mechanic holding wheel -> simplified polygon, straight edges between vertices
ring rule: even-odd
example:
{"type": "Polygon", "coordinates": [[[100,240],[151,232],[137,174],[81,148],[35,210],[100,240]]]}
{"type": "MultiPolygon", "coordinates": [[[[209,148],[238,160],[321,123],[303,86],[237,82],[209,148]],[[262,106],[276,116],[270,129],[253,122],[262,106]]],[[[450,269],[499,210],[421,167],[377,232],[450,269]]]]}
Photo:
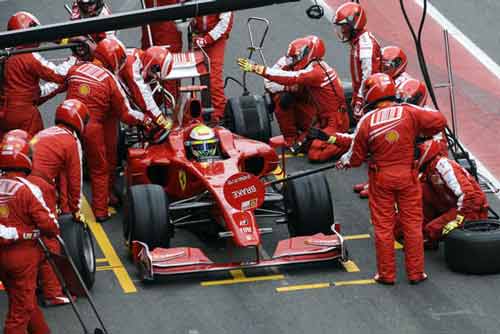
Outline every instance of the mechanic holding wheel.
{"type": "Polygon", "coordinates": [[[226,98],[224,92],[224,85],[223,74],[225,49],[228,38],[232,28],[234,18],[232,11],[223,13],[196,17],[191,21],[191,28],[193,35],[192,43],[194,48],[202,48],[207,54],[210,60],[210,90],[212,105],[214,109],[212,116],[212,123],[217,124],[223,120],[226,102],[226,98]]]}
{"type": "Polygon", "coordinates": [[[394,229],[396,222],[395,202],[398,208],[399,218],[405,241],[404,249],[407,278],[411,284],[417,284],[427,278],[424,268],[424,255],[422,229],[422,194],[414,155],[416,138],[420,135],[431,136],[443,130],[446,125],[446,118],[439,112],[433,109],[424,108],[404,103],[400,104],[395,103],[396,87],[391,77],[386,74],[380,73],[371,76],[366,80],[363,87],[364,109],[366,113],[358,123],[351,148],[340,159],[337,165],[339,169],[359,166],[369,157],[369,181],[370,193],[369,204],[372,223],[374,227],[377,267],[377,272],[373,278],[380,284],[394,284],[396,280],[396,267],[394,245],[394,229]]]}
{"type": "Polygon", "coordinates": [[[454,229],[461,225],[466,220],[482,220],[488,218],[488,202],[486,196],[477,182],[465,169],[442,153],[442,144],[437,140],[432,139],[426,141],[418,146],[420,156],[418,161],[421,174],[420,178],[423,190],[424,236],[425,242],[424,246],[428,249],[437,249],[440,240],[454,229]]]}
{"type": "Polygon", "coordinates": [[[4,328],[4,334],[23,334],[27,333],[48,334],[50,331],[36,300],[37,275],[43,256],[43,252],[36,239],[41,235],[51,237],[55,237],[59,232],[58,224],[54,214],[47,205],[39,188],[26,179],[26,175],[31,171],[32,164],[29,155],[30,148],[27,141],[19,138],[15,138],[1,144],[0,151],[0,212],[0,279],[5,286],[9,301],[9,307],[4,328]]]}
{"type": "Polygon", "coordinates": [[[90,118],[84,133],[84,144],[91,181],[92,197],[92,208],[97,221],[101,222],[109,220],[108,205],[115,205],[118,200],[112,192],[117,161],[117,138],[118,124],[120,120],[131,125],[143,125],[149,128],[153,125],[152,119],[140,112],[131,109],[125,93],[121,87],[116,77],[124,66],[126,61],[126,50],[122,43],[116,38],[106,38],[97,44],[94,56],[103,66],[99,66],[90,62],[80,62],[71,68],[68,74],[68,82],[67,99],[78,99],[87,106],[90,118]]]}
{"type": "MultiPolygon", "coordinates": [[[[82,147],[80,141],[85,129],[89,116],[87,108],[83,103],[75,99],[68,99],[58,106],[55,113],[55,126],[42,130],[30,141],[33,157],[33,168],[29,178],[39,178],[31,181],[41,188],[49,207],[58,206],[61,213],[66,214],[71,213],[76,221],[86,222],[81,212],[82,188],[82,147]],[[49,191],[45,191],[40,184],[40,179],[50,186],[49,191]]],[[[66,304],[70,302],[64,293],[57,278],[48,262],[44,261],[40,269],[41,285],[45,306],[54,306],[66,304]]],[[[60,244],[56,239],[44,238],[45,245],[54,253],[60,253],[60,244]]]]}
{"type": "Polygon", "coordinates": [[[347,2],[339,7],[336,12],[333,22],[337,29],[337,35],[341,42],[350,44],[351,48],[350,57],[350,66],[353,92],[351,105],[353,112],[353,117],[357,122],[362,117],[363,97],[363,83],[370,75],[381,71],[381,50],[378,42],[373,35],[366,30],[367,16],[365,11],[362,6],[357,3],[351,2],[347,2]]]}
{"type": "MultiPolygon", "coordinates": [[[[4,133],[14,129],[21,129],[26,131],[32,136],[43,129],[43,121],[37,106],[44,102],[43,96],[49,95],[58,88],[58,85],[52,84],[40,85],[40,80],[62,84],[64,83],[68,70],[75,63],[76,59],[72,57],[65,62],[57,66],[44,58],[37,52],[9,56],[6,60],[3,74],[4,78],[3,88],[5,99],[2,106],[0,106],[0,132],[4,133]]],[[[35,16],[27,12],[17,12],[9,19],[7,28],[9,31],[34,27],[39,26],[40,22],[35,16]]],[[[17,48],[24,48],[37,47],[38,44],[20,46],[17,48]]]]}
{"type": "MultiPolygon", "coordinates": [[[[267,79],[266,86],[267,90],[273,93],[276,107],[275,113],[288,147],[294,152],[300,151],[315,117],[317,117],[318,126],[328,135],[332,135],[338,132],[346,132],[349,127],[349,121],[343,88],[336,71],[323,61],[325,53],[325,46],[323,40],[316,36],[311,35],[292,41],[289,45],[286,57],[281,58],[276,65],[270,68],[252,63],[247,59],[241,58],[237,61],[242,70],[248,72],[253,72],[267,79]]],[[[339,156],[348,150],[349,146],[336,143],[326,143],[315,138],[307,150],[309,161],[322,162],[339,156]]]]}

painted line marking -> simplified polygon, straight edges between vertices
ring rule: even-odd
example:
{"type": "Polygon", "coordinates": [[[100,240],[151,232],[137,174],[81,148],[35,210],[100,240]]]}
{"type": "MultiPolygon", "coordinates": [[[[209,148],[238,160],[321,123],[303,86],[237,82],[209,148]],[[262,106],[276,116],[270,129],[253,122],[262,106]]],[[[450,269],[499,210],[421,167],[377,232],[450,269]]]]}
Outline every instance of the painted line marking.
{"type": "Polygon", "coordinates": [[[345,262],[341,262],[344,268],[347,272],[360,272],[360,270],[356,263],[350,260],[349,260],[345,262]]]}
{"type": "Polygon", "coordinates": [[[365,285],[374,284],[376,283],[375,280],[371,279],[366,279],[364,280],[356,280],[342,281],[334,282],[334,285],[337,286],[341,286],[360,285],[365,285]]]}
{"type": "Polygon", "coordinates": [[[285,278],[284,275],[280,274],[278,275],[259,276],[249,277],[235,278],[222,280],[208,281],[201,282],[200,285],[205,287],[214,286],[225,285],[229,285],[245,283],[251,283],[263,281],[267,281],[282,280],[285,278]]]}
{"type": "Polygon", "coordinates": [[[316,283],[314,284],[310,284],[296,285],[276,288],[277,293],[278,292],[285,292],[300,291],[304,290],[317,289],[328,288],[332,285],[329,283],[316,283]]]}
{"type": "Polygon", "coordinates": [[[96,269],[96,271],[107,271],[117,269],[121,269],[121,266],[97,266],[96,269]]]}
{"type": "Polygon", "coordinates": [[[307,284],[295,285],[283,287],[276,288],[276,292],[288,292],[308,290],[315,289],[320,289],[324,288],[344,286],[361,285],[371,285],[377,283],[372,279],[366,279],[364,280],[357,280],[341,281],[329,283],[330,282],[319,283],[307,284]]]}
{"type": "Polygon", "coordinates": [[[396,241],[394,243],[394,249],[399,250],[404,248],[402,244],[396,241]]]}
{"type": "MultiPolygon", "coordinates": [[[[303,157],[306,156],[302,153],[299,153],[295,155],[296,154],[286,153],[285,154],[285,158],[292,158],[303,157]]],[[[280,160],[282,157],[282,155],[279,155],[280,160]]]]}
{"type": "Polygon", "coordinates": [[[365,239],[369,239],[372,237],[368,234],[358,234],[356,235],[352,235],[344,236],[344,240],[356,240],[365,239]]]}
{"type": "Polygon", "coordinates": [[[137,289],[113,247],[110,241],[101,225],[95,222],[95,218],[88,202],[84,196],[82,199],[82,212],[89,220],[88,224],[90,228],[110,267],[113,267],[113,271],[125,294],[126,293],[136,293],[137,289]]]}
{"type": "Polygon", "coordinates": [[[98,258],[100,259],[96,259],[96,263],[107,263],[108,261],[108,259],[104,258],[98,258]]]}
{"type": "Polygon", "coordinates": [[[231,276],[235,279],[241,279],[246,278],[246,276],[242,269],[238,269],[240,270],[230,270],[230,272],[231,276]]]}

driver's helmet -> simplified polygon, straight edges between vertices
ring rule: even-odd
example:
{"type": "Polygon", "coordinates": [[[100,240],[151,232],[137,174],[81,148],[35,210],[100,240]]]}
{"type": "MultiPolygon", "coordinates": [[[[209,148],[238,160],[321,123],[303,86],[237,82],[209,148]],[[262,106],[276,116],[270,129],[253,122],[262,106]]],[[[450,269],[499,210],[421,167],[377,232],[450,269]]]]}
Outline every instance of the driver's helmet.
{"type": "Polygon", "coordinates": [[[190,138],[189,146],[192,154],[198,161],[210,159],[218,156],[218,140],[213,129],[203,124],[200,124],[193,128],[189,136],[190,138]]]}

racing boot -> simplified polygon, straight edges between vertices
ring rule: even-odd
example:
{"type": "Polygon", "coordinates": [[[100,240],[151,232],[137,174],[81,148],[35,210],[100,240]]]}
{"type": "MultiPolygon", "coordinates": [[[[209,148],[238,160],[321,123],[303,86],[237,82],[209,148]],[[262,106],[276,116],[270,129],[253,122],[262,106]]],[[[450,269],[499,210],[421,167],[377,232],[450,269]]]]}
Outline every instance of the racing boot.
{"type": "Polygon", "coordinates": [[[388,280],[382,277],[377,273],[376,273],[373,278],[373,280],[379,284],[386,285],[394,285],[396,281],[388,280]]]}
{"type": "Polygon", "coordinates": [[[369,198],[369,192],[368,187],[367,189],[363,189],[363,190],[359,192],[359,197],[363,199],[369,198]]]}
{"type": "Polygon", "coordinates": [[[426,273],[422,273],[421,277],[420,277],[417,279],[408,280],[411,285],[415,285],[419,284],[424,281],[428,279],[428,275],[426,273]]]}
{"type": "Polygon", "coordinates": [[[363,190],[364,190],[367,184],[368,183],[362,183],[358,184],[355,184],[353,187],[353,191],[357,193],[359,193],[363,190]]]}
{"type": "MultiPolygon", "coordinates": [[[[52,307],[66,305],[71,303],[71,302],[67,296],[63,295],[59,296],[57,296],[52,298],[44,299],[43,299],[42,303],[44,307],[52,307]]],[[[72,295],[71,297],[73,302],[75,302],[77,298],[77,297],[72,295]]]]}

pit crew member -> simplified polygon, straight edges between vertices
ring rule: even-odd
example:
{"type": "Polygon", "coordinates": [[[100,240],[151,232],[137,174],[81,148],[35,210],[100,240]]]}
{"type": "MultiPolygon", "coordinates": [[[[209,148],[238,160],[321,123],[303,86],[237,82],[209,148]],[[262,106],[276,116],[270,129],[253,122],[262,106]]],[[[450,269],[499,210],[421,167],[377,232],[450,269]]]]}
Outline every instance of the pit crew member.
{"type": "Polygon", "coordinates": [[[351,2],[346,2],[337,9],[332,23],[336,26],[338,38],[344,43],[349,43],[351,47],[350,58],[350,67],[353,91],[351,106],[353,111],[353,117],[356,121],[360,119],[362,115],[363,98],[362,94],[363,90],[363,83],[370,75],[381,71],[381,51],[379,43],[371,33],[366,30],[367,16],[363,7],[357,3],[351,2]]]}
{"type": "Polygon", "coordinates": [[[169,132],[173,123],[171,119],[163,114],[155,102],[149,82],[155,79],[159,81],[165,80],[172,69],[173,62],[172,55],[166,48],[158,46],[153,46],[144,51],[139,49],[135,49],[128,54],[124,67],[120,72],[120,78],[125,84],[125,89],[127,94],[138,108],[152,118],[154,122],[169,132]]]}
{"type": "MultiPolygon", "coordinates": [[[[111,11],[109,7],[104,2],[104,0],[77,0],[73,2],[72,8],[72,12],[70,18],[71,20],[75,20],[96,17],[105,17],[111,15],[111,11]]],[[[116,31],[107,31],[109,32],[104,32],[89,34],[95,43],[99,42],[105,38],[110,37],[116,37],[116,31]]]]}
{"type": "MultiPolygon", "coordinates": [[[[275,94],[276,115],[282,132],[289,147],[293,149],[300,146],[304,140],[315,116],[319,119],[317,126],[330,135],[340,132],[347,132],[349,125],[349,119],[346,109],[346,104],[342,85],[336,71],[323,61],[325,53],[325,44],[320,38],[311,35],[292,41],[289,45],[286,58],[279,61],[277,65],[271,68],[251,63],[246,59],[239,59],[238,62],[243,71],[256,73],[274,84],[267,84],[268,89],[280,94],[275,94]],[[285,99],[293,101],[285,103],[285,99]],[[299,134],[299,130],[303,131],[299,134]]],[[[326,161],[347,151],[349,145],[345,146],[334,143],[330,145],[320,140],[313,139],[308,152],[308,156],[311,161],[326,161]]]]}
{"type": "Polygon", "coordinates": [[[4,334],[21,334],[28,333],[28,327],[30,333],[48,334],[50,331],[36,300],[35,290],[37,283],[37,271],[43,257],[43,253],[36,240],[41,235],[55,237],[58,233],[58,225],[53,212],[49,210],[44,200],[40,189],[25,178],[31,169],[31,161],[29,157],[29,144],[21,139],[17,144],[7,143],[2,143],[0,150],[0,168],[3,172],[0,177],[0,278],[6,289],[9,301],[9,307],[4,328],[4,334]]]}
{"type": "MultiPolygon", "coordinates": [[[[127,98],[116,77],[125,64],[126,58],[126,50],[122,43],[115,38],[106,38],[97,44],[94,56],[104,65],[102,67],[90,62],[81,62],[71,68],[68,74],[68,84],[67,99],[78,99],[87,106],[90,118],[84,133],[84,144],[91,181],[92,197],[92,208],[97,221],[102,222],[109,219],[108,208],[117,162],[117,139],[118,123],[120,119],[127,124],[134,125],[143,124],[149,126],[153,121],[144,114],[131,109],[127,98]]],[[[111,198],[112,202],[116,199],[111,198]]]]}
{"type": "MultiPolygon", "coordinates": [[[[150,31],[146,26],[142,26],[142,38],[141,42],[143,51],[152,46],[166,46],[171,53],[178,53],[182,52],[182,32],[178,30],[175,21],[160,21],[149,24],[150,31]],[[151,37],[153,44],[150,43],[149,31],[151,32],[151,37]]],[[[148,8],[170,5],[184,2],[184,0],[145,0],[145,6],[148,8]]],[[[180,84],[179,80],[169,80],[164,82],[164,86],[177,100],[179,92],[178,91],[180,84]]]]}
{"type": "Polygon", "coordinates": [[[430,139],[418,146],[420,154],[419,164],[423,189],[424,221],[424,236],[427,248],[436,249],[441,238],[447,234],[467,220],[480,220],[488,218],[488,200],[476,180],[462,167],[456,162],[442,154],[440,141],[430,139]]]}
{"type": "MultiPolygon", "coordinates": [[[[87,107],[77,99],[69,99],[59,105],[55,114],[55,126],[42,130],[31,141],[31,145],[33,157],[33,168],[30,177],[39,177],[49,184],[51,189],[47,192],[42,190],[46,199],[51,198],[50,203],[58,203],[63,214],[70,213],[74,216],[76,220],[83,221],[84,217],[80,214],[82,194],[82,148],[80,140],[89,117],[87,107]],[[57,180],[62,177],[66,180],[61,188],[61,183],[57,184],[57,180]],[[61,199],[65,199],[66,203],[61,203],[61,199]],[[56,194],[63,195],[57,198],[56,194]]],[[[40,269],[41,285],[45,305],[50,306],[60,305],[69,303],[68,299],[64,294],[60,285],[48,262],[44,261],[40,269]]],[[[46,238],[45,243],[50,250],[55,253],[60,253],[60,246],[58,240],[46,238]]],[[[33,181],[37,186],[39,182],[33,181]]]]}
{"type": "Polygon", "coordinates": [[[355,167],[360,166],[370,153],[369,168],[369,180],[370,194],[369,203],[372,223],[374,228],[377,263],[377,272],[374,278],[380,284],[394,284],[396,279],[396,267],[394,249],[394,227],[396,223],[396,202],[405,241],[405,260],[407,277],[411,284],[416,284],[428,278],[424,270],[424,260],[422,228],[422,196],[417,167],[414,161],[415,141],[420,134],[431,136],[443,130],[446,125],[446,119],[440,112],[408,104],[394,104],[396,89],[394,81],[387,74],[379,73],[371,76],[366,80],[363,89],[363,97],[366,104],[365,108],[367,112],[358,123],[350,150],[341,157],[338,163],[338,168],[355,167]]]}
{"type": "MultiPolygon", "coordinates": [[[[10,56],[5,60],[3,89],[5,96],[3,106],[0,106],[0,115],[4,114],[0,124],[0,131],[4,133],[10,130],[17,129],[22,129],[33,135],[43,129],[43,121],[37,106],[41,101],[42,93],[46,95],[53,91],[50,89],[46,90],[44,85],[41,90],[40,80],[62,84],[70,67],[75,63],[76,59],[72,57],[67,61],[58,66],[46,60],[43,56],[35,52],[10,56]]],[[[10,17],[7,27],[9,31],[34,27],[40,25],[39,20],[33,15],[27,12],[18,12],[10,17]]],[[[35,47],[38,45],[24,45],[17,48],[35,47]]]]}
{"type": "Polygon", "coordinates": [[[226,100],[224,93],[223,70],[226,43],[233,25],[233,12],[226,12],[224,13],[214,14],[196,17],[192,20],[190,25],[193,35],[192,41],[194,48],[198,47],[202,47],[208,55],[210,62],[210,90],[212,105],[214,109],[212,116],[212,123],[219,123],[223,119],[226,100]]]}

